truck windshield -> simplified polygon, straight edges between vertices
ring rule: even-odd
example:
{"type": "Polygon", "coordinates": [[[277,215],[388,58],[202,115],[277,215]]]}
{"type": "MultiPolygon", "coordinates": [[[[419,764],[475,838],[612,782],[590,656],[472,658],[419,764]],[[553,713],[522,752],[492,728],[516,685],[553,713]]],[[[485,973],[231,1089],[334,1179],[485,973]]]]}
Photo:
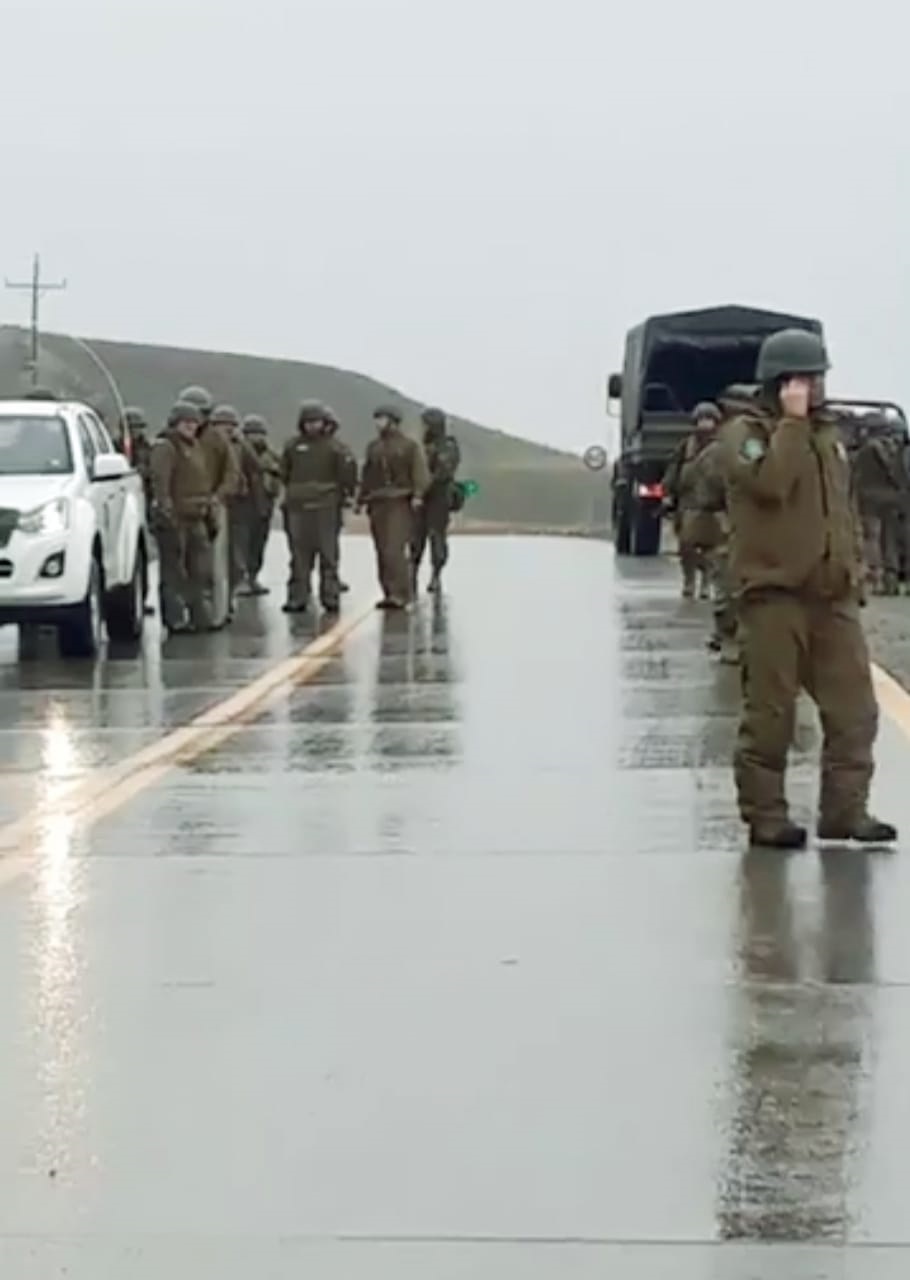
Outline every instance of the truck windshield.
{"type": "Polygon", "coordinates": [[[46,475],[67,474],[73,472],[73,462],[66,423],[59,416],[21,416],[0,414],[0,475],[46,475]]]}

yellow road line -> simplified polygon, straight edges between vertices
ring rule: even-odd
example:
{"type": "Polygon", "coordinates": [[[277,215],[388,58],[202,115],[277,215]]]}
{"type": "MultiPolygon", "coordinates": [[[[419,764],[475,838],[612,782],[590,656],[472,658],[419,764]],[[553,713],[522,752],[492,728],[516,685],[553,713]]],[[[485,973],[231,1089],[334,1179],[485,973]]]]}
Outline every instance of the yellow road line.
{"type": "Polygon", "coordinates": [[[906,736],[910,739],[910,693],[885,670],[874,663],[872,669],[873,680],[879,705],[892,722],[896,724],[906,736]]]}
{"type": "Polygon", "coordinates": [[[54,803],[53,812],[27,816],[0,827],[0,886],[26,873],[50,821],[68,820],[84,828],[113,812],[159,781],[175,766],[190,763],[212,750],[262,713],[264,705],[291,686],[307,683],[334,658],[346,638],[373,613],[372,607],[338,623],[297,654],[282,661],[233,694],[124,760],[121,764],[99,770],[63,789],[54,803]]]}

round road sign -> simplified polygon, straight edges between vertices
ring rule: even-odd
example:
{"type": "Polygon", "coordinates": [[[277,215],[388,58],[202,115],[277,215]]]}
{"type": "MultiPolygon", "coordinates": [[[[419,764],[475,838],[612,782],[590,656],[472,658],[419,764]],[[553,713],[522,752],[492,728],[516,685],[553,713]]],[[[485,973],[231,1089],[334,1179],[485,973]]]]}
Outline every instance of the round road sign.
{"type": "Polygon", "coordinates": [[[587,448],[583,455],[583,461],[586,467],[593,471],[597,471],[601,470],[606,466],[607,460],[607,454],[605,449],[599,445],[592,445],[587,448]]]}

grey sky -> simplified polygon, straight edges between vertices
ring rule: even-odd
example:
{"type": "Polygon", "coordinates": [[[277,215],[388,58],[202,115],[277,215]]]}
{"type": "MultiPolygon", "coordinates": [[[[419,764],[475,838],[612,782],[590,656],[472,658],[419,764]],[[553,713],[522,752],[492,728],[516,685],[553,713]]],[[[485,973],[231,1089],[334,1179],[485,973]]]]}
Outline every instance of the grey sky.
{"type": "MultiPolygon", "coordinates": [[[[910,21],[903,0],[766,0],[759,7],[729,0],[89,0],[5,0],[0,158],[4,180],[0,272],[22,276],[36,247],[49,273],[69,276],[70,291],[47,300],[47,326],[89,334],[313,359],[361,370],[486,423],[569,446],[606,438],[602,388],[607,370],[618,366],[624,329],[652,311],[735,301],[819,313],[828,324],[837,391],[910,398],[910,192],[906,58],[910,21]],[[33,48],[41,53],[37,75],[27,61],[33,48]]],[[[2,318],[23,318],[26,299],[7,294],[2,318]]]]}

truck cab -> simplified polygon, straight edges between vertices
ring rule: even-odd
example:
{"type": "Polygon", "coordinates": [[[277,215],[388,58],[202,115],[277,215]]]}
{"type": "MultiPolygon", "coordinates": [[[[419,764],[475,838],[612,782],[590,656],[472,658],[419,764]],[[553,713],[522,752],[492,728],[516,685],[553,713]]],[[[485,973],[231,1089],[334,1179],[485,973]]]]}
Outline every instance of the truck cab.
{"type": "Polygon", "coordinates": [[[92,657],[99,651],[105,630],[116,641],[135,642],[142,636],[147,579],[148,545],[142,482],[93,410],[81,403],[30,399],[0,401],[0,625],[55,626],[63,656],[92,657]]]}
{"type": "Polygon", "coordinates": [[[660,551],[664,493],[662,480],[674,453],[692,429],[691,412],[700,401],[714,400],[732,383],[753,383],[759,347],[767,336],[784,328],[799,328],[823,335],[820,320],[733,305],[650,317],[627,333],[622,373],[611,374],[608,384],[608,411],[619,417],[621,446],[612,477],[614,542],[617,553],[651,557],[660,551]]]}

